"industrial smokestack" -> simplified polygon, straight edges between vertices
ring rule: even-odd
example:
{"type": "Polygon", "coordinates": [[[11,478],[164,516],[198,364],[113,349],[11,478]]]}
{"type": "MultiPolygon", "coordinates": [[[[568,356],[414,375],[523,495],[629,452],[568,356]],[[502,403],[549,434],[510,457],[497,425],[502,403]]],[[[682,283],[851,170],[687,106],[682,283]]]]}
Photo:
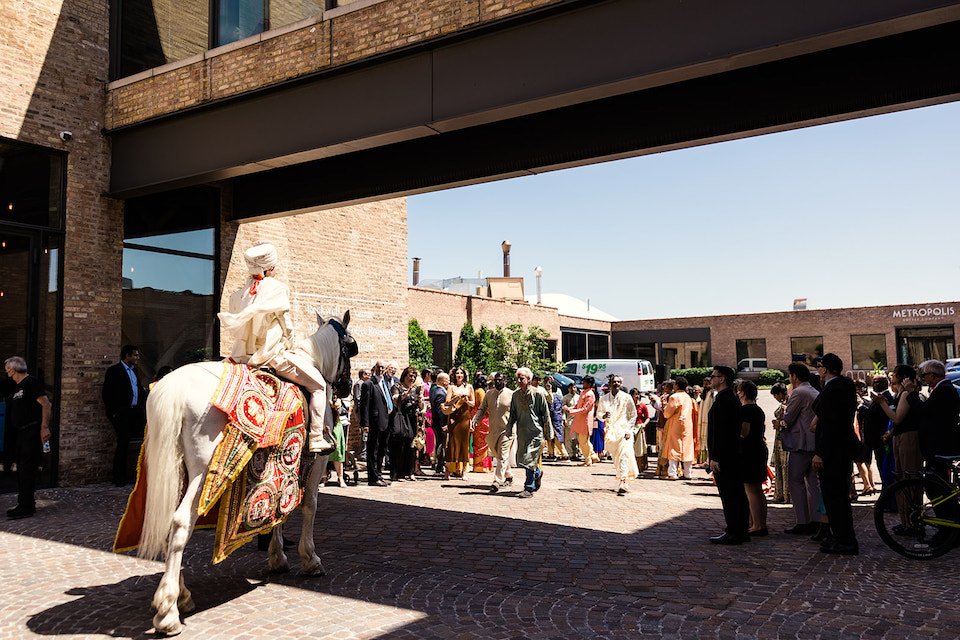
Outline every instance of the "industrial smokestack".
{"type": "Polygon", "coordinates": [[[413,286],[418,286],[420,279],[420,266],[421,258],[417,257],[413,257],[413,269],[412,282],[413,286]]]}
{"type": "Polygon", "coordinates": [[[508,240],[504,240],[501,245],[503,253],[503,277],[510,277],[510,250],[512,245],[508,240]]]}
{"type": "Polygon", "coordinates": [[[542,295],[541,284],[543,269],[539,266],[535,267],[536,285],[536,293],[537,305],[542,305],[542,295]]]}

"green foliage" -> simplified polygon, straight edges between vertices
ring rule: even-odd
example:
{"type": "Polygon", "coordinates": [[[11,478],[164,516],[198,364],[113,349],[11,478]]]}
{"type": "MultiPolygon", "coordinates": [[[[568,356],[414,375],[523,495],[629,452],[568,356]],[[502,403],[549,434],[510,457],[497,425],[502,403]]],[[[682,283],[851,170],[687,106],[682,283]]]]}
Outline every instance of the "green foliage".
{"type": "Polygon", "coordinates": [[[712,367],[696,367],[698,368],[675,369],[671,370],[670,377],[674,379],[680,376],[682,376],[687,379],[689,385],[697,385],[702,386],[704,379],[713,371],[712,367]]]}
{"type": "Polygon", "coordinates": [[[477,334],[477,339],[479,346],[479,352],[477,358],[478,368],[487,374],[497,371],[503,371],[503,363],[506,359],[507,345],[505,336],[500,332],[490,329],[483,324],[477,334]]]}
{"type": "Polygon", "coordinates": [[[468,370],[471,377],[478,369],[488,374],[492,372],[504,372],[509,383],[513,383],[515,370],[525,366],[536,372],[547,372],[558,371],[562,364],[555,360],[552,354],[545,354],[549,334],[543,327],[533,326],[525,330],[521,324],[515,324],[491,329],[483,325],[477,332],[470,323],[466,323],[461,330],[454,361],[468,370]]]}
{"type": "Polygon", "coordinates": [[[459,336],[457,349],[454,358],[454,365],[463,367],[472,375],[477,369],[481,349],[479,343],[478,336],[470,322],[466,322],[461,329],[459,336]]]}
{"type": "Polygon", "coordinates": [[[433,358],[433,344],[427,334],[421,327],[416,319],[410,319],[408,323],[408,353],[410,366],[414,366],[419,370],[431,366],[433,358]]]}
{"type": "Polygon", "coordinates": [[[784,371],[777,369],[767,369],[760,372],[757,383],[762,386],[770,386],[782,382],[786,383],[788,380],[788,376],[784,371]]]}

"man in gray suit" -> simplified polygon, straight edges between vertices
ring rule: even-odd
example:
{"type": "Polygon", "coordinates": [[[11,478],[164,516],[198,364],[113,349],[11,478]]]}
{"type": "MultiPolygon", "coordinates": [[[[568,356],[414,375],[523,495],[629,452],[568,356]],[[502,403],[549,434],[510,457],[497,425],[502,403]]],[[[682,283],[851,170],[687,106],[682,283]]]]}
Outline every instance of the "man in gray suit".
{"type": "Polygon", "coordinates": [[[793,362],[788,366],[789,380],[792,388],[783,417],[782,443],[783,449],[789,453],[788,468],[789,484],[796,520],[796,525],[784,531],[789,534],[814,534],[818,525],[811,520],[819,507],[821,497],[818,477],[812,463],[815,453],[815,435],[811,428],[815,416],[813,408],[813,403],[820,393],[810,385],[810,371],[803,362],[793,362]]]}

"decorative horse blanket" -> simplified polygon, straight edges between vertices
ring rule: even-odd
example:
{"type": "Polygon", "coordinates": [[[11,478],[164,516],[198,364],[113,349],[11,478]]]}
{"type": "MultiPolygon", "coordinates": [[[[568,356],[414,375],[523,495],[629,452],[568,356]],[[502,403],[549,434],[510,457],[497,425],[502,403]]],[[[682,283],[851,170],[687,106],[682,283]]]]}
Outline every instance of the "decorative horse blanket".
{"type": "MultiPolygon", "coordinates": [[[[259,534],[268,532],[283,521],[300,504],[303,494],[299,475],[301,455],[306,437],[303,408],[304,400],[299,388],[264,371],[252,370],[241,364],[224,361],[224,372],[211,404],[224,412],[228,422],[210,463],[198,506],[198,527],[210,526],[215,517],[216,527],[213,563],[219,563],[235,550],[259,534]]],[[[120,525],[114,547],[115,552],[136,548],[142,527],[146,488],[142,450],[137,482],[120,525]]]]}

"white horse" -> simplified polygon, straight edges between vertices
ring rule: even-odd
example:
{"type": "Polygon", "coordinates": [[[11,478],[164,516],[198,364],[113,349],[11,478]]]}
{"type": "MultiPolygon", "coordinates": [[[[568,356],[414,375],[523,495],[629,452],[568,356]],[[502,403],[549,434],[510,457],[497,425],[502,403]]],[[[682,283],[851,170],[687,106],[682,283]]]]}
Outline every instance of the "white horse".
{"type": "MultiPolygon", "coordinates": [[[[147,488],[145,516],[138,554],[140,558],[155,559],[166,555],[165,570],[153,599],[153,606],[157,611],[153,621],[157,633],[172,635],[182,632],[180,611],[190,612],[194,607],[190,591],[185,587],[181,570],[182,555],[198,516],[198,503],[209,465],[227,422],[225,414],[210,404],[224,368],[222,362],[203,362],[180,367],[163,378],[148,398],[146,409],[148,426],[145,445],[147,488]],[[186,471],[186,489],[181,493],[186,471]]],[[[349,310],[341,320],[326,321],[317,314],[319,330],[296,345],[311,355],[327,383],[328,401],[332,396],[334,385],[339,396],[344,398],[349,392],[350,357],[357,354],[357,345],[346,329],[350,319],[349,310]]],[[[313,531],[317,505],[319,479],[326,466],[327,456],[317,456],[306,475],[303,502],[303,523],[298,547],[302,575],[324,575],[324,568],[315,550],[313,531]]],[[[281,526],[273,529],[268,555],[269,569],[275,572],[288,570],[287,558],[283,550],[281,526]]],[[[309,409],[303,413],[309,421],[309,409]]]]}

